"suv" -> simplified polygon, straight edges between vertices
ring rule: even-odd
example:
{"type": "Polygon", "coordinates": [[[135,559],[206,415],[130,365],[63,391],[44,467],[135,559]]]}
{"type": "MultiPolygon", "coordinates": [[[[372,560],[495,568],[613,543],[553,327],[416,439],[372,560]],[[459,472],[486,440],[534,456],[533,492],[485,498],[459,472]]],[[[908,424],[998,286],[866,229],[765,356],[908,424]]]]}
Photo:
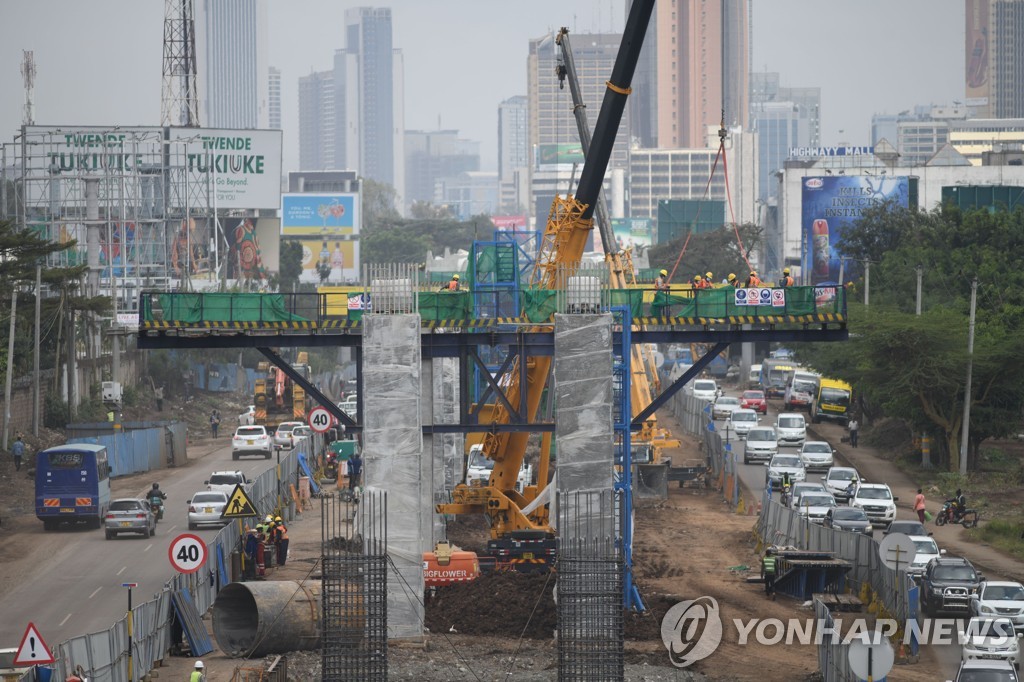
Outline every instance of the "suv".
{"type": "Polygon", "coordinates": [[[241,471],[216,471],[211,474],[210,480],[203,481],[208,490],[223,492],[230,497],[236,485],[246,486],[250,483],[241,471]]]}
{"type": "Polygon", "coordinates": [[[983,576],[977,572],[973,566],[965,557],[940,557],[931,560],[926,566],[921,578],[921,588],[920,597],[922,609],[925,615],[932,616],[940,612],[950,612],[967,615],[970,607],[970,597],[977,592],[983,576]]]}
{"type": "Polygon", "coordinates": [[[232,459],[237,460],[243,455],[261,455],[266,459],[270,459],[272,452],[272,445],[271,438],[264,426],[260,425],[238,426],[232,439],[232,459]]]}
{"type": "Polygon", "coordinates": [[[718,395],[718,388],[717,384],[714,380],[698,379],[693,381],[691,391],[692,395],[703,400],[710,401],[714,401],[718,395]]]}
{"type": "Polygon", "coordinates": [[[1007,661],[995,660],[970,660],[962,662],[956,678],[956,682],[1020,682],[1012,664],[1007,661]]]}
{"type": "Polygon", "coordinates": [[[278,448],[292,448],[294,445],[292,435],[293,430],[297,427],[305,426],[302,421],[287,421],[279,424],[272,437],[273,445],[278,448]]]}
{"type": "Polygon", "coordinates": [[[849,506],[862,508],[876,528],[880,526],[888,527],[894,521],[896,513],[895,502],[899,499],[893,496],[888,485],[871,483],[859,483],[854,494],[849,500],[849,506]]]}

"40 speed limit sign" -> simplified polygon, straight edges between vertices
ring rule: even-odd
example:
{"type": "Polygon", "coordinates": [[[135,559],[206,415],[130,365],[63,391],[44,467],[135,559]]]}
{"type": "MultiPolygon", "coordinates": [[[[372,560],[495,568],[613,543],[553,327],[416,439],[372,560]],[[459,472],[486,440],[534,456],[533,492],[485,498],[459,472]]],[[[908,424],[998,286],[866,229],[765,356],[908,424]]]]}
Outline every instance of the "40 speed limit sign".
{"type": "Polygon", "coordinates": [[[322,407],[316,407],[309,412],[308,423],[311,429],[317,433],[326,433],[331,427],[334,418],[326,408],[322,407]]]}
{"type": "Polygon", "coordinates": [[[169,547],[169,557],[172,567],[180,573],[193,573],[199,570],[205,562],[207,553],[206,544],[199,536],[192,534],[181,534],[174,539],[169,547]]]}

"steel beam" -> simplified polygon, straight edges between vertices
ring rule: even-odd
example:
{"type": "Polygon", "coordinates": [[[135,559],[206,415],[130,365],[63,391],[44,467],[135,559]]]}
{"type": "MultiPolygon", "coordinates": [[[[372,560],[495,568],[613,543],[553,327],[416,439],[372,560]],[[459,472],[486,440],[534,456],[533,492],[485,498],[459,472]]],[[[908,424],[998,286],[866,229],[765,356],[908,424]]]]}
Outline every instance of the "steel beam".
{"type": "Polygon", "coordinates": [[[319,404],[330,412],[345,427],[346,431],[358,426],[346,413],[297,371],[279,355],[270,348],[258,347],[257,350],[314,398],[319,404]]]}
{"type": "Polygon", "coordinates": [[[680,378],[669,386],[637,415],[633,419],[631,423],[631,430],[640,430],[646,420],[654,414],[659,408],[665,404],[687,383],[693,378],[699,375],[710,362],[728,347],[729,343],[719,342],[713,348],[698,359],[694,363],[680,378]]]}

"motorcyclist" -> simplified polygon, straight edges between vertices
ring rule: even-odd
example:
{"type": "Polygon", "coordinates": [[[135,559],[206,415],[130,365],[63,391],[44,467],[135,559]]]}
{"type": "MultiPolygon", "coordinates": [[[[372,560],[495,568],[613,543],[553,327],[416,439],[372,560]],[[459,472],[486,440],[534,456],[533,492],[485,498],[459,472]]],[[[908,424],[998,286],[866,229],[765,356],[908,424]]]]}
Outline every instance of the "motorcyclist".
{"type": "Polygon", "coordinates": [[[966,508],[966,498],[961,489],[957,488],[954,498],[946,499],[946,503],[950,505],[950,520],[955,523],[960,521],[966,508]]]}
{"type": "Polygon", "coordinates": [[[162,517],[163,500],[166,500],[166,494],[161,491],[158,483],[153,483],[151,488],[147,495],[148,500],[155,511],[158,519],[162,517]]]}
{"type": "Polygon", "coordinates": [[[852,499],[856,494],[858,486],[858,479],[855,477],[851,479],[849,484],[846,489],[846,493],[848,497],[852,499]]]}

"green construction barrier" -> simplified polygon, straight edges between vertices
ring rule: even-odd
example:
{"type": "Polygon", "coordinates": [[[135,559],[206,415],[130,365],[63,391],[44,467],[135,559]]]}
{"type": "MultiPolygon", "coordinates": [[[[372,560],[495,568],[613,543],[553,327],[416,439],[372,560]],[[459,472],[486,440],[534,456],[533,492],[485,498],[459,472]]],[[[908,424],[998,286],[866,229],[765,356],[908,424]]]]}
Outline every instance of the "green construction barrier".
{"type": "Polygon", "coordinates": [[[335,454],[338,460],[342,461],[346,461],[355,453],[357,446],[357,442],[354,440],[342,440],[330,443],[328,447],[331,452],[335,454]]]}
{"type": "Polygon", "coordinates": [[[656,293],[651,305],[651,316],[696,317],[719,318],[742,316],[753,316],[757,317],[778,316],[810,315],[819,312],[829,313],[841,311],[840,298],[823,305],[821,311],[816,307],[814,287],[791,287],[784,289],[772,289],[774,298],[774,291],[784,291],[784,305],[736,305],[736,289],[729,287],[696,291],[694,297],[683,297],[660,292],[656,293]]]}
{"type": "Polygon", "coordinates": [[[521,293],[522,310],[526,318],[531,322],[547,322],[557,310],[557,294],[556,290],[532,289],[523,289],[521,293]]]}
{"type": "Polygon", "coordinates": [[[441,292],[419,292],[418,297],[419,312],[423,320],[460,320],[473,318],[473,308],[471,294],[467,291],[443,291],[441,292]]]}
{"type": "Polygon", "coordinates": [[[612,289],[609,293],[609,303],[611,307],[628,307],[632,318],[643,316],[643,304],[644,290],[640,289],[612,289]]]}
{"type": "Polygon", "coordinates": [[[206,321],[227,322],[264,322],[307,321],[306,318],[290,313],[287,309],[282,294],[272,294],[212,293],[198,294],[167,293],[158,295],[164,320],[194,323],[206,321]]]}

